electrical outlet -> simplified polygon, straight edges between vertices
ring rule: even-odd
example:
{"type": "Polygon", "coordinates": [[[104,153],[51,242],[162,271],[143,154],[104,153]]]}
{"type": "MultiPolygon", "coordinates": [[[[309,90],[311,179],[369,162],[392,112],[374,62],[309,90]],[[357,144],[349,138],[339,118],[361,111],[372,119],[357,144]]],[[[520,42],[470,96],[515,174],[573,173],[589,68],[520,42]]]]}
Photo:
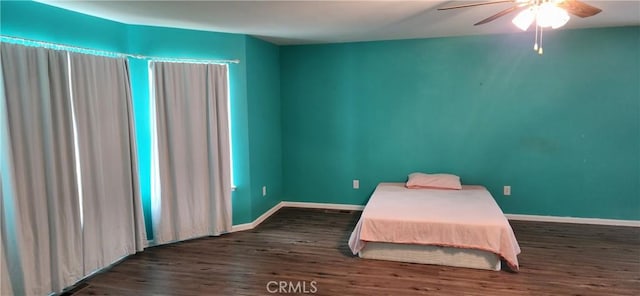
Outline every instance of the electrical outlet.
{"type": "Polygon", "coordinates": [[[510,196],[511,194],[511,186],[507,185],[503,187],[503,194],[506,196],[510,196]]]}
{"type": "Polygon", "coordinates": [[[267,190],[266,186],[263,186],[262,189],[262,195],[263,197],[267,195],[267,190]]]}
{"type": "Polygon", "coordinates": [[[353,183],[353,189],[359,189],[359,180],[355,180],[354,178],[353,183]]]}

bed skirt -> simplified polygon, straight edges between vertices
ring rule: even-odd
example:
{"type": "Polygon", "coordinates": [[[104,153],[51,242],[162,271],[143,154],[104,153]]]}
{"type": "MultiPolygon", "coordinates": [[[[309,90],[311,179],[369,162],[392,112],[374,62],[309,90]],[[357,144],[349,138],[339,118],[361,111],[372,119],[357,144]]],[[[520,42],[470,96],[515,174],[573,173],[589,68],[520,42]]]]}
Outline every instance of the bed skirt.
{"type": "Polygon", "coordinates": [[[357,254],[362,258],[384,260],[414,263],[442,265],[460,267],[490,270],[497,271],[501,269],[501,262],[499,256],[490,252],[479,250],[426,245],[404,244],[373,242],[367,242],[366,246],[357,254]]]}

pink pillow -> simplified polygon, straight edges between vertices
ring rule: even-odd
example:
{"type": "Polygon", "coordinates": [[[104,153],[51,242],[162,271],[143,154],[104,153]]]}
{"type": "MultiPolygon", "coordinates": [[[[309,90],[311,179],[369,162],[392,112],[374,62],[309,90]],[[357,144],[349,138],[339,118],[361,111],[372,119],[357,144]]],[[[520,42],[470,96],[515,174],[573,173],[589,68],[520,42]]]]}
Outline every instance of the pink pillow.
{"type": "Polygon", "coordinates": [[[458,190],[462,189],[459,176],[454,175],[450,174],[433,174],[417,173],[413,173],[408,176],[408,180],[405,186],[410,189],[428,188],[433,189],[451,189],[458,190]]]}

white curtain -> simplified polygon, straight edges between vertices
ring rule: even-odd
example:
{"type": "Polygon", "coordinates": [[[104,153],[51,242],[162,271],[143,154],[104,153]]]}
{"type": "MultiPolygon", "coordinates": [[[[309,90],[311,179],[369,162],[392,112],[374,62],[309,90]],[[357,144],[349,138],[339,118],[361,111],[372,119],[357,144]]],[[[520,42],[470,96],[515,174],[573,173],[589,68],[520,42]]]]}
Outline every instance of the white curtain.
{"type": "Polygon", "coordinates": [[[8,162],[9,158],[8,147],[8,138],[9,140],[7,125],[8,127],[6,108],[4,85],[2,75],[2,54],[0,54],[0,295],[13,295],[13,291],[11,281],[8,272],[9,268],[6,253],[8,249],[6,245],[9,241],[8,233],[13,227],[9,228],[7,218],[5,212],[5,196],[10,196],[8,183],[11,181],[8,179],[9,167],[8,162]]]}
{"type": "MultiPolygon", "coordinates": [[[[2,172],[3,198],[2,211],[3,225],[2,243],[4,254],[3,258],[11,281],[12,293],[16,295],[43,295],[59,291],[83,277],[82,262],[82,238],[73,146],[72,116],[66,52],[1,43],[1,58],[3,82],[2,105],[4,103],[9,142],[3,141],[2,172]]],[[[4,274],[2,280],[7,280],[4,274]]]]}
{"type": "MultiPolygon", "coordinates": [[[[0,244],[0,263],[1,261],[0,270],[0,295],[13,295],[12,285],[8,273],[8,267],[5,253],[6,247],[0,244]]],[[[5,241],[3,238],[3,242],[5,241]]],[[[1,204],[1,199],[0,202],[1,204]]]]}
{"type": "Polygon", "coordinates": [[[122,257],[142,249],[146,240],[141,210],[130,90],[126,60],[79,54],[41,48],[0,43],[2,88],[0,104],[0,225],[1,295],[45,295],[59,292],[96,270],[109,265],[122,257]]]}
{"type": "Polygon", "coordinates": [[[146,236],[140,196],[132,105],[127,62],[125,58],[111,58],[75,53],[70,53],[71,75],[81,174],[82,209],[84,224],[83,236],[84,252],[84,273],[88,274],[112,263],[125,256],[142,250],[146,241],[146,236]]]}
{"type": "Polygon", "coordinates": [[[156,158],[159,174],[159,199],[158,192],[153,193],[152,202],[155,240],[158,244],[209,235],[218,235],[231,230],[231,197],[227,67],[226,65],[204,64],[190,64],[155,62],[151,64],[154,87],[156,132],[157,154],[156,158]]]}

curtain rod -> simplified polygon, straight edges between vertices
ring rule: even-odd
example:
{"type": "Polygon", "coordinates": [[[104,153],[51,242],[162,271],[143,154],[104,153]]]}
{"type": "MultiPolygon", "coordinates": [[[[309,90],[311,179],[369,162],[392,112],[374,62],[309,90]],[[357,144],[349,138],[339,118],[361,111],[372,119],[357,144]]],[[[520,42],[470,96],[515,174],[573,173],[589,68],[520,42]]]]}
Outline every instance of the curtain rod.
{"type": "Polygon", "coordinates": [[[182,58],[173,58],[139,55],[123,53],[93,49],[62,44],[35,40],[10,36],[4,35],[0,35],[0,42],[4,42],[29,46],[34,46],[34,45],[57,50],[64,50],[81,53],[86,53],[103,56],[112,57],[119,57],[140,59],[144,59],[153,61],[172,62],[181,63],[179,62],[188,63],[211,64],[231,64],[229,63],[237,64],[241,61],[237,59],[204,59],[182,58]]]}

